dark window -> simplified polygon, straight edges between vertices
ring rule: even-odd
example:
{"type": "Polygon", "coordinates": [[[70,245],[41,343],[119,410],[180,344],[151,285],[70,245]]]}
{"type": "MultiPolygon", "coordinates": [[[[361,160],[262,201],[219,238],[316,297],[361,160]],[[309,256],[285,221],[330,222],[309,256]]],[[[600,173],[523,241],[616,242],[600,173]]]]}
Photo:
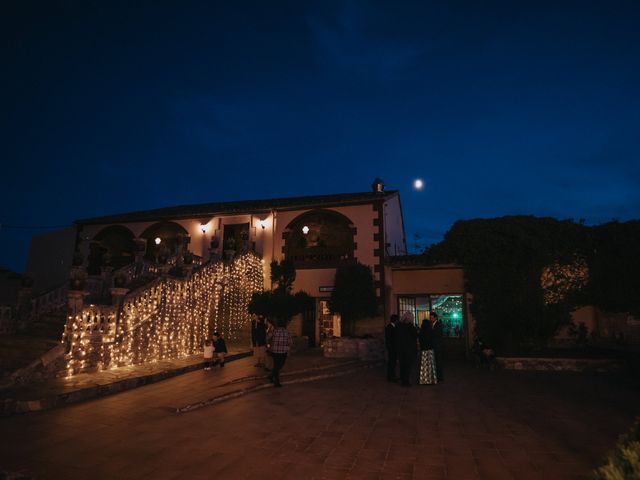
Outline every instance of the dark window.
{"type": "Polygon", "coordinates": [[[294,262],[296,268],[327,268],[336,267],[342,264],[354,263],[354,243],[353,226],[349,219],[338,213],[326,210],[316,210],[304,214],[298,217],[288,225],[284,249],[286,258],[294,262]]]}

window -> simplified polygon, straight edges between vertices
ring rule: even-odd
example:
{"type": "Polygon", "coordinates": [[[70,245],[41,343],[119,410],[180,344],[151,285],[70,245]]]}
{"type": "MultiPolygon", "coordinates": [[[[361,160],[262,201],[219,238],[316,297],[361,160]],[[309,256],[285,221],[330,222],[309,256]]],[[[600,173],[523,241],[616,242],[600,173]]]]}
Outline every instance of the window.
{"type": "Polygon", "coordinates": [[[354,228],[349,219],[337,212],[326,210],[314,210],[301,215],[292,221],[287,227],[285,234],[285,258],[294,262],[296,268],[322,268],[335,267],[345,264],[354,263],[354,228]]]}
{"type": "Polygon", "coordinates": [[[416,326],[420,326],[424,320],[430,319],[432,311],[437,314],[443,326],[443,336],[452,338],[463,337],[463,296],[460,294],[447,295],[398,296],[398,313],[401,317],[404,312],[409,311],[413,314],[416,322],[416,326]]]}

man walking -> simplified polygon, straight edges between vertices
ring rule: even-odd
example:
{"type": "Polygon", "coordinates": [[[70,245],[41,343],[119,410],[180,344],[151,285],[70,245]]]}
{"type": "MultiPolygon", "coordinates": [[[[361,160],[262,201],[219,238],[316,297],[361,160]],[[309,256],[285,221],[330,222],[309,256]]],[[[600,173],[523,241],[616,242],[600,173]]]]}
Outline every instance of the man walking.
{"type": "Polygon", "coordinates": [[[291,336],[280,320],[277,325],[270,337],[270,345],[269,350],[273,359],[273,367],[272,372],[269,378],[274,384],[275,387],[281,387],[280,379],[279,377],[280,371],[284,365],[289,351],[292,344],[292,340],[291,336]]]}
{"type": "Polygon", "coordinates": [[[385,343],[387,351],[387,377],[388,381],[393,382],[397,381],[396,372],[397,356],[396,339],[395,339],[398,320],[398,314],[391,314],[390,321],[385,328],[385,343]]]}

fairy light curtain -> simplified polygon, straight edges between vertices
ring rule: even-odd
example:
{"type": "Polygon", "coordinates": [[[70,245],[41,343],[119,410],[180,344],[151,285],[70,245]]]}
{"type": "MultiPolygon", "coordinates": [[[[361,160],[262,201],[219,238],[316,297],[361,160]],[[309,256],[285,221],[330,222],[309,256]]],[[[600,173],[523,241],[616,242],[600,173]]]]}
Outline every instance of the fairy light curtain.
{"type": "Polygon", "coordinates": [[[222,331],[228,340],[232,342],[241,339],[250,321],[247,309],[252,293],[263,290],[263,271],[261,259],[251,252],[238,257],[229,263],[220,262],[204,266],[187,279],[160,278],[143,290],[129,295],[125,298],[118,323],[112,307],[87,307],[70,321],[62,341],[70,343],[70,349],[67,358],[67,375],[95,369],[101,370],[179,358],[200,352],[205,338],[215,330],[222,331]]]}

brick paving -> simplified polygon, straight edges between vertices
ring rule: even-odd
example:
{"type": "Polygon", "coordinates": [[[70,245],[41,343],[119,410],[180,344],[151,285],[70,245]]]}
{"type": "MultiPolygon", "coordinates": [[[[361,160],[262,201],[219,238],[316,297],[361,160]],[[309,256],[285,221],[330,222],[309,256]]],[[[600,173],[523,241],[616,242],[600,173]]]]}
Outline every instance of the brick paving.
{"type": "MultiPolygon", "coordinates": [[[[585,479],[638,412],[638,380],[624,375],[598,375],[477,370],[464,364],[447,364],[447,381],[439,385],[405,388],[385,382],[383,367],[365,369],[349,374],[306,383],[291,383],[280,389],[269,388],[182,414],[175,413],[178,406],[204,400],[257,373],[250,359],[243,359],[211,372],[198,371],[112,396],[54,410],[1,418],[0,471],[23,472],[35,478],[156,479],[388,479],[585,479]]],[[[323,363],[311,354],[294,356],[284,368],[290,372],[323,363]]],[[[256,377],[249,382],[265,382],[256,377]]]]}

